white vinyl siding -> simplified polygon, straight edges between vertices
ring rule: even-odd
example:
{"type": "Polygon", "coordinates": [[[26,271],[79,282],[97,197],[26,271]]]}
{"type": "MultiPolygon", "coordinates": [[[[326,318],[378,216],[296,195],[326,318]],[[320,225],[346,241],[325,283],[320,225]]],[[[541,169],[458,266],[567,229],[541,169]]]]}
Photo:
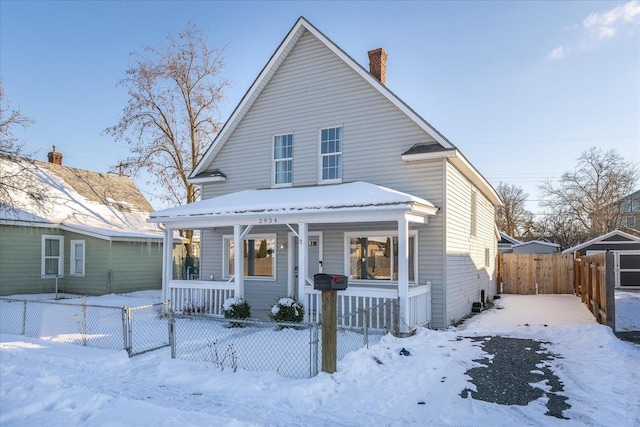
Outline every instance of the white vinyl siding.
{"type": "Polygon", "coordinates": [[[75,276],[84,276],[85,272],[85,240],[70,240],[70,275],[75,276]]]}
{"type": "Polygon", "coordinates": [[[64,257],[63,253],[64,247],[64,237],[60,236],[42,235],[41,268],[41,277],[58,277],[64,275],[64,257]]]}
{"type": "Polygon", "coordinates": [[[497,249],[497,239],[495,232],[494,207],[452,164],[447,165],[447,225],[446,294],[447,305],[446,326],[463,318],[471,312],[472,303],[480,300],[481,291],[485,290],[485,296],[491,298],[495,293],[495,262],[491,262],[487,266],[487,247],[489,251],[489,256],[495,256],[497,249]],[[476,210],[476,236],[471,238],[472,218],[472,194],[476,194],[475,198],[476,210]]]}

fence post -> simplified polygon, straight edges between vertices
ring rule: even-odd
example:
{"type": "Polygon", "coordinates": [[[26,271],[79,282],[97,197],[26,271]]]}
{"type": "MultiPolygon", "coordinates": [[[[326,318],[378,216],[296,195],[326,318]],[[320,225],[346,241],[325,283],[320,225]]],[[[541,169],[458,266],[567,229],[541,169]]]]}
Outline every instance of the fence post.
{"type": "Polygon", "coordinates": [[[615,269],[614,252],[608,250],[605,255],[605,263],[606,271],[605,275],[606,279],[606,293],[605,297],[606,305],[606,325],[612,328],[614,334],[616,330],[615,319],[615,269]]]}
{"type": "Polygon", "coordinates": [[[130,322],[129,311],[127,307],[122,307],[121,310],[123,330],[123,340],[124,348],[127,352],[130,358],[131,356],[131,333],[130,322]]]}
{"type": "Polygon", "coordinates": [[[318,324],[314,322],[311,324],[310,331],[310,377],[315,377],[318,373],[318,341],[319,343],[318,334],[318,324]]]}
{"type": "Polygon", "coordinates": [[[175,318],[173,313],[170,313],[168,319],[169,340],[170,344],[171,352],[171,358],[175,359],[176,357],[176,351],[175,328],[175,318]]]}
{"type": "Polygon", "coordinates": [[[23,301],[23,307],[22,326],[21,335],[25,335],[26,329],[27,309],[27,300],[23,301]]]}

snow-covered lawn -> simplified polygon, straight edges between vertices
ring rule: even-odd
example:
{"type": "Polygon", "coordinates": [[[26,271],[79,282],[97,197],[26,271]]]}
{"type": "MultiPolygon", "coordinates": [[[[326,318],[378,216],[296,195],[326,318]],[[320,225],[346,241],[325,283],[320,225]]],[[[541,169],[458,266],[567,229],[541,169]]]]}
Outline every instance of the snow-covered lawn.
{"type": "Polygon", "coordinates": [[[615,294],[616,332],[625,331],[640,331],[640,291],[627,291],[617,290],[615,294]]]}
{"type": "Polygon", "coordinates": [[[171,359],[167,348],[129,359],[124,351],[101,350],[10,335],[0,335],[0,426],[89,426],[191,426],[195,425],[254,426],[381,426],[470,425],[474,426],[549,425],[571,426],[576,425],[629,426],[640,425],[640,372],[640,345],[619,341],[608,328],[597,324],[578,298],[566,295],[506,296],[497,301],[496,308],[475,316],[457,328],[440,331],[422,329],[413,337],[401,339],[386,335],[377,345],[348,354],[338,364],[338,372],[331,375],[324,373],[310,379],[287,379],[273,372],[222,371],[209,363],[171,359]],[[543,397],[523,406],[497,404],[460,396],[464,389],[475,389],[467,370],[481,366],[476,360],[486,355],[479,343],[469,338],[488,335],[536,339],[547,343],[544,348],[557,356],[548,366],[564,385],[561,392],[570,408],[564,411],[565,420],[545,415],[547,398],[543,397]],[[403,347],[411,353],[408,357],[399,354],[403,347]]]}

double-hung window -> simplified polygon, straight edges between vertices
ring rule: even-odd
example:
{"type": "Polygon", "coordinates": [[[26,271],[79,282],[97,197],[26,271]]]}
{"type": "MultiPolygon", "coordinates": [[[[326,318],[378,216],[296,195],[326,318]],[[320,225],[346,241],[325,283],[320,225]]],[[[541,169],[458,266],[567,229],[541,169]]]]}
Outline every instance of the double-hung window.
{"type": "MultiPolygon", "coordinates": [[[[243,250],[242,248],[244,271],[244,277],[247,278],[275,279],[276,263],[275,257],[276,249],[276,234],[266,234],[264,235],[249,235],[243,242],[243,250]]],[[[224,271],[225,277],[232,277],[235,273],[234,259],[237,254],[234,242],[233,236],[224,236],[224,271]]]]}
{"type": "Polygon", "coordinates": [[[85,272],[85,240],[71,240],[70,245],[70,274],[73,276],[84,276],[85,272]]]}
{"type": "Polygon", "coordinates": [[[273,144],[273,160],[274,164],[273,181],[274,186],[290,186],[292,182],[293,150],[293,134],[275,135],[274,137],[273,144]]]}
{"type": "Polygon", "coordinates": [[[42,277],[57,277],[63,275],[64,257],[63,258],[64,236],[60,236],[42,235],[41,260],[41,273],[42,277]]]}
{"type": "Polygon", "coordinates": [[[321,172],[320,182],[325,183],[338,182],[342,181],[342,127],[331,128],[321,129],[320,134],[320,142],[321,172]]]}
{"type": "MultiPolygon", "coordinates": [[[[348,258],[345,263],[348,269],[347,274],[350,280],[390,281],[388,282],[398,281],[398,238],[396,232],[361,232],[345,234],[345,253],[348,258]]],[[[417,235],[415,231],[411,231],[409,237],[408,266],[409,282],[416,283],[416,277],[417,235]]]]}

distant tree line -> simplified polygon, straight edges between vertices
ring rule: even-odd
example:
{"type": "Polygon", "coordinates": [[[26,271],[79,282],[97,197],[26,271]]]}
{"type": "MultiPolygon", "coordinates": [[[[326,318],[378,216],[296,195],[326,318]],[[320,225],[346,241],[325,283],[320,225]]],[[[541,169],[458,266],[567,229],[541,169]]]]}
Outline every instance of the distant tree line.
{"type": "Polygon", "coordinates": [[[528,196],[519,186],[501,182],[496,190],[505,205],[496,209],[496,223],[499,230],[517,239],[525,241],[534,240],[550,241],[558,244],[563,248],[567,248],[620,227],[624,212],[625,197],[632,193],[638,180],[638,169],[634,164],[626,160],[614,150],[604,151],[593,146],[579,156],[574,170],[565,172],[556,185],[548,180],[539,186],[541,201],[540,206],[545,210],[539,219],[524,207],[528,196]]]}

